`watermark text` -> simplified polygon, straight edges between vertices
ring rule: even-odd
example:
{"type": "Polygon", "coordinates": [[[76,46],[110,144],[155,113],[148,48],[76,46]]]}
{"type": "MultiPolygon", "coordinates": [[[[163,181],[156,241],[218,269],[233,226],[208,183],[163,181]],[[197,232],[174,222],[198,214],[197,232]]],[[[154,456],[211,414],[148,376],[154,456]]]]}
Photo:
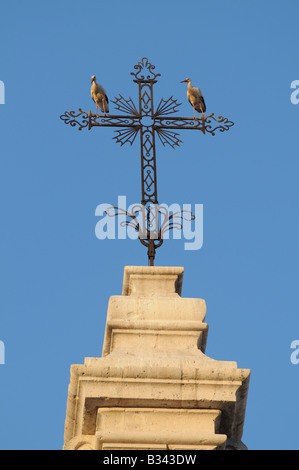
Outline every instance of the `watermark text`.
{"type": "Polygon", "coordinates": [[[299,340],[293,340],[290,346],[291,349],[294,349],[290,357],[291,363],[295,365],[299,364],[299,340]]]}
{"type": "Polygon", "coordinates": [[[295,104],[299,104],[299,80],[293,80],[291,84],[291,89],[295,89],[294,90],[291,94],[290,99],[292,104],[297,105],[295,104]]]}
{"type": "Polygon", "coordinates": [[[132,204],[127,208],[126,196],[118,196],[118,207],[105,203],[97,205],[95,212],[95,216],[100,218],[95,227],[95,235],[99,240],[110,239],[156,239],[160,238],[167,239],[185,239],[184,250],[199,250],[203,244],[203,204],[184,204],[181,206],[176,203],[170,205],[164,204],[152,204],[146,207],[139,203],[132,204]]]}
{"type": "Polygon", "coordinates": [[[0,80],[0,104],[5,104],[5,87],[4,82],[0,80]]]}
{"type": "Polygon", "coordinates": [[[5,346],[4,342],[0,340],[0,365],[6,364],[5,363],[5,346]]]}

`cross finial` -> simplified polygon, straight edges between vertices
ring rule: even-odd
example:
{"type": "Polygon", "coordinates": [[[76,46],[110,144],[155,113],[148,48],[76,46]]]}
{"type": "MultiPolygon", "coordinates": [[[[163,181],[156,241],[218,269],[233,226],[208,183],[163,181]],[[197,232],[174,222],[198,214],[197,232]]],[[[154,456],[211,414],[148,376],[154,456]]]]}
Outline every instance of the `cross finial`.
{"type": "Polygon", "coordinates": [[[136,73],[132,72],[131,73],[135,78],[137,80],[155,80],[158,76],[162,76],[159,74],[160,73],[156,74],[152,71],[155,69],[155,66],[150,63],[146,57],[144,57],[138,64],[134,66],[134,69],[138,71],[136,73]],[[149,73],[146,77],[142,74],[145,73],[149,73]]]}

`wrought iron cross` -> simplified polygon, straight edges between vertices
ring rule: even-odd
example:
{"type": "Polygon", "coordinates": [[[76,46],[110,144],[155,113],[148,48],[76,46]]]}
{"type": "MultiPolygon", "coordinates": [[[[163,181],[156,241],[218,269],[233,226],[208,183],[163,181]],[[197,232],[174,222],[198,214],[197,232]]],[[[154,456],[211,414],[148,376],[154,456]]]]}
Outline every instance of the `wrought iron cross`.
{"type": "MultiPolygon", "coordinates": [[[[140,232],[139,238],[142,244],[148,248],[148,254],[149,264],[153,267],[156,249],[162,245],[164,232],[172,228],[183,228],[177,221],[184,219],[186,215],[183,211],[172,215],[168,218],[168,224],[163,223],[157,230],[151,230],[153,208],[161,213],[158,204],[157,184],[156,151],[155,139],[157,135],[164,146],[167,144],[174,148],[182,143],[176,130],[190,129],[197,130],[214,135],[217,130],[221,132],[227,131],[234,123],[221,116],[216,118],[213,113],[203,118],[176,117],[170,116],[178,111],[180,104],[172,96],[166,100],[162,98],[156,110],[154,109],[153,88],[160,74],[154,72],[155,68],[145,56],[134,68],[135,72],[130,73],[134,76],[133,81],[138,84],[139,100],[138,110],[131,98],[126,99],[121,95],[113,101],[117,110],[125,114],[117,115],[99,115],[84,111],[79,107],[79,114],[74,111],[67,112],[59,117],[67,124],[78,127],[80,131],[87,126],[89,130],[94,126],[107,127],[118,127],[114,139],[123,146],[126,142],[132,145],[139,133],[140,135],[141,179],[142,196],[141,205],[145,212],[147,221],[145,230],[140,231],[140,226],[137,222],[137,213],[142,209],[138,206],[133,214],[124,213],[130,220],[126,222],[127,226],[134,222],[135,229],[140,232]]],[[[195,219],[192,213],[191,218],[195,219]]]]}

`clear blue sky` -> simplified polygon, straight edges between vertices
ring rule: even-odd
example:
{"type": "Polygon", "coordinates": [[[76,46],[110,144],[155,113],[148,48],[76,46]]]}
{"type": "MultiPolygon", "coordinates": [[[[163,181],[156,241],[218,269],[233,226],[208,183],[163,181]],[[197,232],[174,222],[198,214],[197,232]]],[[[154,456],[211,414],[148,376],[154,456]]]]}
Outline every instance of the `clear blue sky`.
{"type": "Polygon", "coordinates": [[[146,251],[139,242],[128,240],[98,240],[95,235],[95,208],[102,202],[117,204],[117,195],[126,195],[129,203],[140,202],[139,144],[122,148],[112,140],[112,129],[78,130],[65,125],[58,117],[67,110],[95,109],[90,97],[90,78],[93,73],[105,87],[111,100],[120,93],[137,101],[137,89],[129,72],[146,55],[161,75],[155,90],[155,103],[172,95],[182,103],[180,115],[192,116],[192,109],[186,99],[186,85],[178,82],[189,76],[203,91],[209,112],[230,117],[236,124],[229,132],[212,136],[190,131],[182,132],[183,145],[175,150],[157,145],[159,202],[204,204],[204,244],[200,251],[183,251],[183,241],[171,240],[157,252],[157,265],[185,266],[183,297],[203,297],[207,303],[207,322],[210,327],[206,354],[214,359],[236,361],[239,367],[252,369],[243,440],[250,449],[299,449],[298,412],[299,365],[291,364],[291,342],[299,339],[298,304],[298,165],[299,106],[290,103],[291,82],[298,79],[299,1],[203,1],[183,2],[175,0],[110,2],[66,0],[49,2],[12,0],[1,3],[0,54],[0,79],[5,85],[5,104],[0,106],[0,198],[1,204],[0,339],[5,345],[5,364],[0,366],[0,449],[62,449],[70,364],[84,363],[84,357],[101,356],[108,298],[121,293],[124,266],[147,264],[146,251]]]}

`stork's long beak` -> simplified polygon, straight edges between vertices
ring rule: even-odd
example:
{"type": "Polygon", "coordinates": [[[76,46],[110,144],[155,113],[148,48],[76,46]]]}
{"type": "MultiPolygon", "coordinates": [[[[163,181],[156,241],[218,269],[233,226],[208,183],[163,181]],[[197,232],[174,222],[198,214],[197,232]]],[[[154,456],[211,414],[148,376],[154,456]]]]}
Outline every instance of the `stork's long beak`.
{"type": "Polygon", "coordinates": [[[184,80],[179,83],[187,82],[187,79],[184,80]]]}

